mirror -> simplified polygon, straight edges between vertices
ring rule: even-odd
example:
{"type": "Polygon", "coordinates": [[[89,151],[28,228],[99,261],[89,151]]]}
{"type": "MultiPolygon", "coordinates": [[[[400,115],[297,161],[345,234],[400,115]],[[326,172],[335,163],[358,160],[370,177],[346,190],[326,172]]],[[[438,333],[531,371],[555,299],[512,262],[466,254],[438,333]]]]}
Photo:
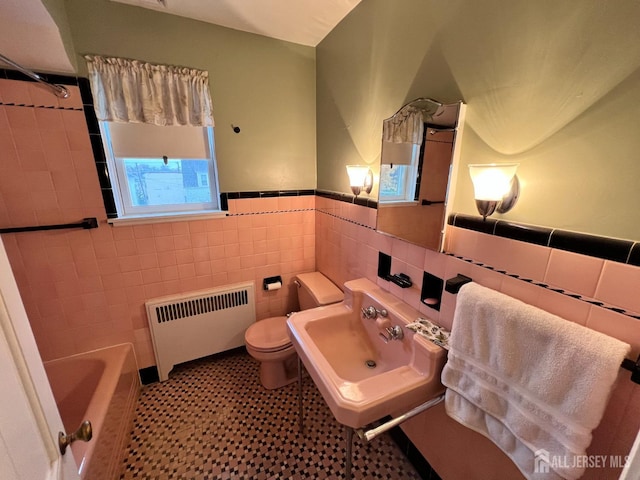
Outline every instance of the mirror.
{"type": "Polygon", "coordinates": [[[383,131],[377,221],[377,231],[429,249],[441,251],[443,242],[443,233],[446,220],[448,200],[453,195],[451,182],[459,153],[465,104],[461,102],[445,104],[429,98],[418,98],[405,105],[392,116],[383,122],[383,131]]]}

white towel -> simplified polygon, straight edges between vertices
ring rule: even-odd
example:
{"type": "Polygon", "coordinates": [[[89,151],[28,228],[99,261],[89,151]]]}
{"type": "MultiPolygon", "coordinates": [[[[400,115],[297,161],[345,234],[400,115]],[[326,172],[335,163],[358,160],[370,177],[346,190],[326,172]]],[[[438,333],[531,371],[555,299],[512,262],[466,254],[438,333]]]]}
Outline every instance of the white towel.
{"type": "Polygon", "coordinates": [[[457,421],[489,438],[509,456],[528,479],[577,479],[584,473],[584,461],[580,461],[592,439],[592,430],[599,424],[622,361],[631,348],[628,344],[556,316],[475,283],[469,283],[462,287],[458,295],[447,363],[442,373],[442,383],[447,387],[445,405],[447,413],[457,421]]]}

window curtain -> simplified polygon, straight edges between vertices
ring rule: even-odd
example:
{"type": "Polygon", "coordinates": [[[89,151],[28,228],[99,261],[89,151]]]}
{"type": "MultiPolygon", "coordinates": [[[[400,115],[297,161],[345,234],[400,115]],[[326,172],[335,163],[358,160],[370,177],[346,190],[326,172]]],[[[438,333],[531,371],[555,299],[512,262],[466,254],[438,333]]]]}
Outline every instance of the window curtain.
{"type": "Polygon", "coordinates": [[[407,106],[390,118],[383,121],[383,140],[392,143],[406,143],[421,144],[424,131],[424,122],[422,110],[411,106],[407,106]]]}
{"type": "Polygon", "coordinates": [[[156,65],[134,60],[90,55],[85,57],[88,65],[90,86],[92,90],[97,118],[101,121],[143,123],[161,126],[214,126],[212,103],[208,86],[208,72],[189,68],[163,65],[156,65]]]}

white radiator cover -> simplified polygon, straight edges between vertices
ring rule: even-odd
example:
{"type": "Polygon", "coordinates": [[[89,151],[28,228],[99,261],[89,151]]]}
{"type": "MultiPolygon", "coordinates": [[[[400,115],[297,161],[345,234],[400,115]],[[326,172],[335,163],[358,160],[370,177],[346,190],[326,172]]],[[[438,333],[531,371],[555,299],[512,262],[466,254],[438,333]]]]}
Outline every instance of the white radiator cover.
{"type": "Polygon", "coordinates": [[[175,365],[244,345],[244,334],[247,328],[255,322],[255,293],[253,281],[212,289],[151,299],[145,303],[160,381],[167,380],[169,373],[175,365]]]}

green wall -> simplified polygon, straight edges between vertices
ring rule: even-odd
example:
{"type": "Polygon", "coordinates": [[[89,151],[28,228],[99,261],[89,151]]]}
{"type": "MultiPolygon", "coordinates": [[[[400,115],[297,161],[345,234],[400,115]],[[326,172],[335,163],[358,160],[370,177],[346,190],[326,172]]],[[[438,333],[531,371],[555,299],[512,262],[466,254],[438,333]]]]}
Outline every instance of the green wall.
{"type": "Polygon", "coordinates": [[[221,190],[225,192],[262,190],[311,189],[316,187],[315,64],[315,49],[151,10],[103,0],[66,0],[65,5],[80,75],[86,75],[86,64],[82,54],[95,54],[131,58],[151,62],[186,66],[207,70],[210,76],[210,87],[214,108],[216,150],[221,190]],[[239,134],[233,133],[231,123],[242,129],[239,134]]]}
{"type": "Polygon", "coordinates": [[[513,211],[499,217],[521,222],[624,238],[640,239],[640,136],[637,132],[640,111],[640,3],[634,0],[607,2],[600,0],[454,0],[446,2],[428,0],[364,0],[316,48],[318,188],[349,193],[345,164],[370,164],[378,171],[382,121],[414,97],[429,96],[445,102],[464,100],[468,107],[453,211],[476,214],[467,163],[518,162],[523,195],[513,211]]]}

